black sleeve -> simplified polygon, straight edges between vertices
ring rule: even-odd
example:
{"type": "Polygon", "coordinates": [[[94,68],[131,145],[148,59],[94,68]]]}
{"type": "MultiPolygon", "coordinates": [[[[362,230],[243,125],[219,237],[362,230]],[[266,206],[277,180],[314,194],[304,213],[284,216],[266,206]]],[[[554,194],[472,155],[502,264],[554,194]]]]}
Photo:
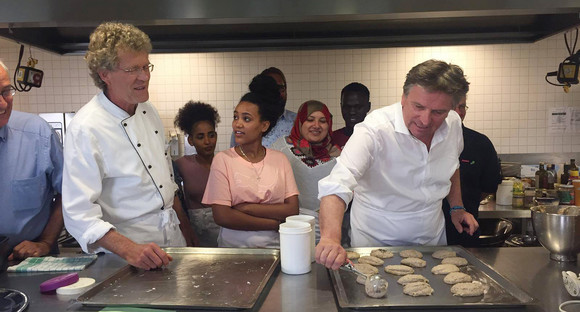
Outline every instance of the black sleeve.
{"type": "Polygon", "coordinates": [[[500,168],[499,160],[495,149],[493,145],[489,139],[485,136],[485,142],[482,142],[482,151],[485,158],[484,167],[482,171],[480,183],[481,191],[485,193],[494,193],[497,191],[498,185],[501,181],[500,168]]]}

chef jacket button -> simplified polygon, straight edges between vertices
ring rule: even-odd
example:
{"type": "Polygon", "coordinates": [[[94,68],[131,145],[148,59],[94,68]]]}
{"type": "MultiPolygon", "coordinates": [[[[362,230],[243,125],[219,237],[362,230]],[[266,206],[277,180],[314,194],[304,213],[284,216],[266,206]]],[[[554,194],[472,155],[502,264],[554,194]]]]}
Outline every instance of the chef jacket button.
{"type": "Polygon", "coordinates": [[[155,134],[158,134],[158,130],[155,130],[155,134]]]}
{"type": "Polygon", "coordinates": [[[170,174],[170,177],[173,177],[173,174],[170,174]]]}
{"type": "Polygon", "coordinates": [[[161,186],[160,184],[159,188],[163,188],[162,184],[161,186]]]}
{"type": "Polygon", "coordinates": [[[164,210],[164,207],[159,208],[162,210],[164,210]]]}
{"type": "Polygon", "coordinates": [[[167,156],[167,152],[165,152],[165,156],[167,156]]]}
{"type": "Polygon", "coordinates": [[[143,111],[143,114],[146,114],[146,111],[143,111]]]}
{"type": "Polygon", "coordinates": [[[151,169],[153,167],[150,165],[148,165],[148,168],[151,169]]]}
{"type": "Polygon", "coordinates": [[[127,127],[127,123],[124,123],[123,126],[126,127],[127,127]]]}
{"type": "Polygon", "coordinates": [[[137,147],[140,147],[142,145],[139,143],[138,142],[137,147]]]}

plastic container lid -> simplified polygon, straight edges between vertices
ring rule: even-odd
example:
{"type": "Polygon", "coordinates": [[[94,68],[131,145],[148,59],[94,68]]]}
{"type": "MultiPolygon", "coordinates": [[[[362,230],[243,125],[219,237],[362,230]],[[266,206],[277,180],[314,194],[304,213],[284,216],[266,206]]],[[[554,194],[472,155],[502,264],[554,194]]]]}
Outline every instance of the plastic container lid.
{"type": "Polygon", "coordinates": [[[55,292],[59,295],[76,295],[80,294],[84,292],[90,288],[95,284],[95,279],[92,278],[82,277],[77,282],[67,286],[58,288],[55,292]]]}
{"type": "Polygon", "coordinates": [[[511,180],[503,180],[500,185],[503,186],[513,186],[514,182],[511,180]]]}
{"type": "Polygon", "coordinates": [[[292,221],[288,222],[282,223],[279,226],[279,232],[285,234],[298,234],[307,233],[312,231],[311,226],[310,224],[306,222],[296,221],[292,221]]]}
{"type": "Polygon", "coordinates": [[[77,282],[79,279],[78,273],[68,273],[70,274],[61,275],[50,279],[40,284],[40,291],[43,292],[48,292],[56,290],[58,288],[70,285],[77,282]]]}

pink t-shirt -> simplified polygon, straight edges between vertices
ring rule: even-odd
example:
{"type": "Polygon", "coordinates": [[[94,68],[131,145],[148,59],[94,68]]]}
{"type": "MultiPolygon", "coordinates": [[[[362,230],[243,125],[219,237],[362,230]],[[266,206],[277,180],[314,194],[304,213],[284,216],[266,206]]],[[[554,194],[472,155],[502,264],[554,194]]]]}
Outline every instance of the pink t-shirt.
{"type": "MultiPolygon", "coordinates": [[[[214,157],[202,203],[206,205],[218,204],[232,207],[241,203],[282,204],[286,198],[299,194],[291,166],[285,155],[277,150],[266,149],[266,155],[262,162],[252,164],[241,157],[235,152],[234,147],[219,153],[214,157]]],[[[275,248],[279,247],[279,236],[277,231],[242,231],[222,228],[218,240],[218,247],[256,247],[275,248]]]]}

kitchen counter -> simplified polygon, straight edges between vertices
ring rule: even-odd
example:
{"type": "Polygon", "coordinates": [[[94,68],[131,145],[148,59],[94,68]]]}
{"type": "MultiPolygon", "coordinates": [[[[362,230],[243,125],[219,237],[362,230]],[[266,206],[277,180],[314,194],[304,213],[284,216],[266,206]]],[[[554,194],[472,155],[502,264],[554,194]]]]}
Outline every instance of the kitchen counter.
{"type": "Polygon", "coordinates": [[[510,205],[496,205],[496,201],[490,200],[487,204],[479,206],[479,218],[483,219],[498,218],[512,218],[531,219],[531,210],[528,208],[514,208],[510,205]]]}
{"type": "MultiPolygon", "coordinates": [[[[523,290],[538,300],[537,304],[529,306],[518,311],[557,311],[558,306],[561,302],[574,299],[566,291],[562,283],[561,270],[569,270],[580,273],[580,266],[576,263],[570,263],[558,262],[550,260],[548,251],[541,247],[516,248],[502,247],[500,248],[489,248],[469,249],[469,251],[488,264],[523,290]]],[[[266,296],[261,297],[255,307],[255,311],[323,311],[328,312],[339,311],[334,295],[330,278],[326,269],[320,265],[313,263],[313,271],[307,274],[294,276],[278,272],[274,276],[274,282],[266,296]]],[[[39,292],[39,283],[62,273],[5,273],[0,273],[0,288],[12,288],[20,290],[27,294],[30,300],[28,311],[80,311],[89,309],[74,302],[74,297],[62,297],[55,295],[44,295],[39,292]]],[[[78,275],[95,278],[97,282],[101,282],[126,264],[122,259],[115,255],[109,254],[99,256],[97,261],[78,275]]],[[[490,309],[470,309],[470,311],[487,311],[490,309]]],[[[493,311],[508,311],[504,309],[493,309],[493,311]]],[[[409,312],[414,310],[404,309],[409,312]]]]}

